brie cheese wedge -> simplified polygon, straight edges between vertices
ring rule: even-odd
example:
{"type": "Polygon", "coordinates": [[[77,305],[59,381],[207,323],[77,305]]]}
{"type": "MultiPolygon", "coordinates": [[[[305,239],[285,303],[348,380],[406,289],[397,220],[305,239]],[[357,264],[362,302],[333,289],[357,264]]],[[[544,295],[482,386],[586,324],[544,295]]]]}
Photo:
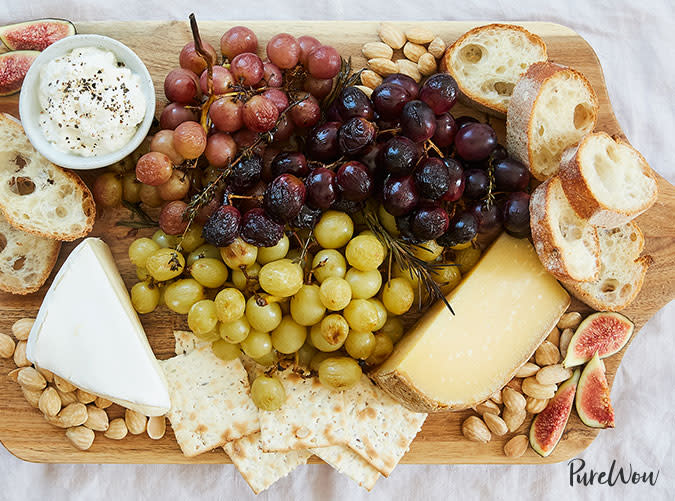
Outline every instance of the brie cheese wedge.
{"type": "Polygon", "coordinates": [[[148,416],[164,415],[170,409],[170,399],[164,376],[152,351],[108,246],[99,238],[87,238],[74,249],[57,274],[41,306],[27,343],[27,358],[37,366],[50,371],[86,391],[148,416]]]}

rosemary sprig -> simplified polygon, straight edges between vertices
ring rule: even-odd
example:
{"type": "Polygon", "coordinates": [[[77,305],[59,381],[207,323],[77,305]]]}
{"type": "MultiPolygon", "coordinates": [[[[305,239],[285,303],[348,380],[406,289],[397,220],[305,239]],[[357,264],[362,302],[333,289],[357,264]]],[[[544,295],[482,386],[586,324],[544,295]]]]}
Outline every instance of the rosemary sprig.
{"type": "MultiPolygon", "coordinates": [[[[431,302],[441,299],[450,312],[454,315],[454,311],[442,292],[438,283],[433,279],[432,275],[434,268],[445,265],[436,265],[428,263],[415,256],[413,250],[417,244],[412,244],[396,238],[392,237],[386,229],[381,224],[378,217],[374,211],[370,209],[364,211],[365,217],[365,221],[369,229],[388,250],[398,266],[404,271],[408,271],[410,274],[418,279],[420,286],[424,287],[431,302]]],[[[391,276],[391,257],[390,259],[388,276],[391,276]]]]}
{"type": "Polygon", "coordinates": [[[321,104],[321,108],[325,112],[339,95],[344,88],[354,84],[360,75],[361,71],[357,72],[350,76],[351,72],[351,57],[348,59],[341,58],[341,68],[336,78],[336,82],[331,92],[326,96],[321,104]]]}
{"type": "Polygon", "coordinates": [[[123,199],[122,203],[131,213],[131,220],[124,220],[116,222],[116,226],[123,226],[136,229],[145,228],[153,228],[158,226],[158,222],[154,220],[141,208],[140,204],[133,204],[123,199]],[[138,217],[138,220],[134,220],[134,217],[138,217]]]}

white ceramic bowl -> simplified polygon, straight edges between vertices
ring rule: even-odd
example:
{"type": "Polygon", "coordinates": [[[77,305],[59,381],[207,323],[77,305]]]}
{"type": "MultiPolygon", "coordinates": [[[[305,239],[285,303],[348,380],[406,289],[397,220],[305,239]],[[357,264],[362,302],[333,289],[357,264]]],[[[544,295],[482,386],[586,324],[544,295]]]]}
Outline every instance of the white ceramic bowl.
{"type": "Polygon", "coordinates": [[[90,34],[84,34],[67,37],[51,45],[37,57],[29,69],[23,83],[20,97],[19,110],[23,127],[32,145],[46,158],[59,166],[78,170],[93,169],[108,166],[124,158],[139,146],[147,134],[152,123],[155,109],[155,93],[152,79],[145,65],[135,53],[121,42],[105,36],[90,34]],[[86,157],[64,152],[56,148],[45,138],[39,123],[39,117],[41,109],[38,96],[40,75],[41,69],[52,60],[68,53],[74,49],[83,47],[95,47],[110,51],[134,73],[139,76],[141,87],[146,99],[146,114],[135,134],[125,146],[115,152],[99,156],[86,157]]]}

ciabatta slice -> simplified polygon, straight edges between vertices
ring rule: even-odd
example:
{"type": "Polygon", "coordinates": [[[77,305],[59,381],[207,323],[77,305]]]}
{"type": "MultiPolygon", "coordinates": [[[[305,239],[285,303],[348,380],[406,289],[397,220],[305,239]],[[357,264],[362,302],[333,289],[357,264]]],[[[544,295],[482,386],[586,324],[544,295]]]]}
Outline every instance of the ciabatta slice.
{"type": "Polygon", "coordinates": [[[533,63],[516,84],[508,107],[506,129],[506,143],[509,154],[528,167],[535,178],[544,180],[556,174],[558,170],[562,154],[568,148],[577,144],[581,138],[592,131],[596,125],[599,107],[597,97],[591,85],[581,73],[570,68],[549,62],[533,63]]]}
{"type": "Polygon", "coordinates": [[[461,92],[460,99],[467,104],[477,107],[483,111],[503,118],[506,114],[510,99],[516,82],[532,63],[547,60],[547,50],[544,41],[538,36],[519,26],[503,24],[491,24],[474,28],[463,35],[452,45],[447,50],[442,59],[442,66],[456,81],[461,92]]]}
{"type": "Polygon", "coordinates": [[[35,292],[42,286],[49,276],[58,256],[61,242],[27,233],[15,228],[0,215],[0,290],[14,294],[24,295],[35,292]]]}
{"type": "Polygon", "coordinates": [[[26,136],[20,123],[7,115],[0,113],[0,210],[12,225],[24,231],[48,238],[69,241],[86,236],[92,229],[95,218],[95,204],[90,191],[81,179],[75,174],[51,163],[36,151],[26,136]]]}
{"type": "Polygon", "coordinates": [[[641,290],[647,269],[653,261],[650,255],[640,256],[645,244],[644,237],[636,222],[632,221],[628,223],[612,229],[602,228],[598,229],[600,249],[600,275],[595,281],[586,282],[563,281],[564,286],[577,298],[598,311],[619,311],[625,309],[636,297],[641,290]]]}
{"type": "Polygon", "coordinates": [[[640,153],[624,141],[613,139],[603,131],[587,135],[577,147],[570,148],[563,153],[559,174],[563,188],[571,205],[579,215],[595,225],[607,228],[614,228],[626,223],[645,211],[655,203],[657,196],[657,185],[654,173],[640,153]]]}
{"type": "Polygon", "coordinates": [[[568,202],[559,179],[556,175],[537,187],[532,194],[530,202],[530,218],[532,239],[539,258],[547,270],[560,280],[569,280],[583,282],[597,279],[600,268],[598,235],[596,228],[578,216],[568,202]]]}

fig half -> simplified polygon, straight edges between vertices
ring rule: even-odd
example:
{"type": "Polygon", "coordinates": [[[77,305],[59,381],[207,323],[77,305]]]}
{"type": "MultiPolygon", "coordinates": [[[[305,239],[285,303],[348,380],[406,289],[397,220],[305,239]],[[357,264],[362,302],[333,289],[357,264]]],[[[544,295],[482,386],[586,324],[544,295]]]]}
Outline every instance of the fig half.
{"type": "Polygon", "coordinates": [[[614,312],[598,312],[590,315],[580,324],[570,342],[563,364],[567,368],[581,365],[588,362],[597,352],[600,358],[605,358],[618,352],[626,345],[634,330],[634,324],[622,314],[614,312]]]}
{"type": "Polygon", "coordinates": [[[610,399],[610,391],[605,372],[605,367],[597,352],[582,371],[578,385],[575,401],[576,410],[583,423],[590,427],[599,428],[612,428],[615,426],[614,413],[610,399]]]}
{"type": "Polygon", "coordinates": [[[7,96],[16,93],[20,90],[24,79],[29,68],[40,52],[28,50],[24,51],[14,51],[0,54],[0,96],[7,96]]]}
{"type": "Polygon", "coordinates": [[[575,395],[581,371],[577,369],[572,376],[560,386],[554,396],[548,403],[547,407],[533,419],[530,429],[529,438],[531,446],[537,453],[543,457],[549,456],[554,450],[561,438],[569,418],[575,399],[575,395]]]}
{"type": "Polygon", "coordinates": [[[77,33],[73,23],[67,20],[46,18],[28,21],[4,26],[0,28],[0,38],[5,45],[11,50],[31,50],[42,51],[53,43],[61,39],[77,33]]]}

